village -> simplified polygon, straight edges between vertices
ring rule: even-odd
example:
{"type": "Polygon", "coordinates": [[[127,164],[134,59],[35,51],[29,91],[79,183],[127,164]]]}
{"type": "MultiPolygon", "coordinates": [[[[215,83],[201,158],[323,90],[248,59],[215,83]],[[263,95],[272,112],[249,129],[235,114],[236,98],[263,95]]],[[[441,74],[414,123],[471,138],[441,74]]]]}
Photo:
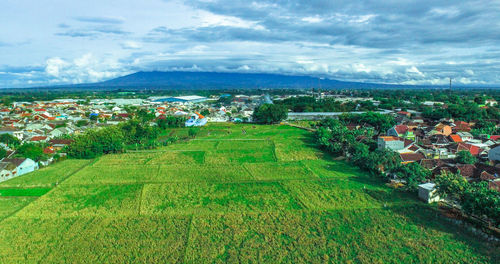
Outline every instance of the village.
{"type": "MultiPolygon", "coordinates": [[[[0,109],[1,124],[0,131],[0,147],[5,153],[0,162],[0,182],[31,172],[66,156],[64,150],[72,141],[71,137],[92,128],[106,127],[130,120],[139,110],[145,110],[160,119],[170,116],[183,117],[187,120],[192,119],[202,119],[211,122],[251,122],[254,109],[261,104],[279,102],[288,98],[297,98],[310,96],[311,92],[300,95],[276,95],[272,98],[268,95],[235,95],[224,94],[208,97],[194,95],[173,97],[159,96],[142,99],[137,98],[125,99],[95,99],[89,100],[67,99],[58,99],[50,101],[15,102],[0,109]],[[34,145],[38,148],[38,152],[32,149],[34,145]]],[[[500,135],[478,134],[474,136],[471,132],[476,126],[478,121],[467,122],[450,118],[437,120],[422,117],[422,113],[417,111],[396,109],[392,110],[377,109],[379,113],[393,116],[396,124],[386,131],[376,131],[374,138],[379,149],[388,149],[398,153],[403,164],[418,163],[432,172],[433,177],[446,171],[460,174],[470,182],[486,181],[491,189],[500,190],[500,167],[496,166],[500,160],[500,135]]],[[[326,118],[335,118],[345,113],[339,112],[293,112],[289,111],[287,121],[292,122],[299,120],[320,120],[326,118]]],[[[381,103],[372,98],[338,97],[332,98],[343,103],[369,101],[377,106],[381,103]]],[[[370,124],[354,123],[346,125],[351,130],[370,127],[370,124]]],[[[440,102],[422,102],[427,106],[442,107],[440,102]]],[[[317,94],[318,98],[327,98],[331,96],[328,92],[317,94]]],[[[495,106],[497,102],[489,99],[485,104],[495,106]]],[[[487,120],[492,122],[498,127],[498,120],[487,120]]],[[[432,189],[432,184],[423,186],[432,189]]],[[[364,113],[353,110],[353,114],[364,113]]]]}

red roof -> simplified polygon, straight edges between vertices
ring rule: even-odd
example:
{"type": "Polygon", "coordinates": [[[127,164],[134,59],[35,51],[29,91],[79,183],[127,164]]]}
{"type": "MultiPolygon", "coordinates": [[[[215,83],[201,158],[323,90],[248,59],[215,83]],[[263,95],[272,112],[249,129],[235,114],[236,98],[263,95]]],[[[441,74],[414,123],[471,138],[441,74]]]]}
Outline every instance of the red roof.
{"type": "Polygon", "coordinates": [[[404,115],[410,115],[410,113],[406,111],[400,111],[398,112],[397,113],[397,114],[404,115]]]}
{"type": "Polygon", "coordinates": [[[500,135],[491,135],[490,138],[491,140],[495,141],[500,140],[500,135]]]}
{"type": "Polygon", "coordinates": [[[46,110],[47,109],[39,108],[38,109],[34,109],[34,111],[39,112],[45,112],[46,110]]]}
{"type": "Polygon", "coordinates": [[[404,125],[397,125],[396,124],[395,129],[398,134],[403,134],[407,132],[408,130],[408,126],[404,125]]]}
{"type": "Polygon", "coordinates": [[[30,141],[39,141],[47,139],[47,136],[35,136],[31,138],[30,141]]]}
{"type": "Polygon", "coordinates": [[[425,157],[422,153],[401,153],[400,156],[404,163],[405,162],[415,161],[419,161],[426,158],[425,157]]]}
{"type": "Polygon", "coordinates": [[[482,149],[476,146],[469,144],[461,142],[459,144],[458,142],[457,152],[462,151],[468,151],[474,156],[480,155],[479,154],[481,151],[482,153],[482,149]]]}
{"type": "Polygon", "coordinates": [[[43,152],[46,154],[53,154],[55,152],[53,148],[51,147],[48,147],[44,148],[43,152]]]}
{"type": "Polygon", "coordinates": [[[1,109],[0,112],[10,112],[10,110],[8,109],[1,109]]]}

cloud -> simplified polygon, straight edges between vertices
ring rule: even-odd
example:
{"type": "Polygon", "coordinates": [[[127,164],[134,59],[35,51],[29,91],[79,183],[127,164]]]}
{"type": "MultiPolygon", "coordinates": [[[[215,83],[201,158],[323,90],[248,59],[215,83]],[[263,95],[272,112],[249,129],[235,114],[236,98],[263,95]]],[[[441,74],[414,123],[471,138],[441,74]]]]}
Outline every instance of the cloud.
{"type": "Polygon", "coordinates": [[[121,42],[121,47],[124,49],[136,50],[141,48],[142,46],[143,45],[139,42],[133,41],[126,41],[122,43],[121,42]]]}
{"type": "MultiPolygon", "coordinates": [[[[119,6],[94,0],[75,3],[69,2],[61,10],[43,18],[41,9],[34,18],[38,26],[32,26],[35,22],[12,21],[13,28],[2,35],[10,42],[0,42],[0,60],[7,66],[0,69],[3,73],[0,85],[28,82],[67,83],[102,80],[122,73],[140,70],[176,70],[183,69],[236,72],[266,72],[290,74],[304,74],[353,81],[411,84],[445,84],[450,77],[458,84],[498,84],[500,64],[500,35],[497,31],[500,24],[500,2],[485,0],[458,1],[440,0],[339,1],[321,0],[204,0],[168,1],[150,0],[138,2],[129,1],[119,6]],[[13,72],[13,65],[43,69],[13,72]],[[27,45],[12,45],[25,41],[27,35],[34,40],[27,45]],[[58,38],[47,38],[54,33],[58,38]]],[[[8,4],[29,3],[18,10],[33,8],[27,0],[20,0],[8,4]]],[[[9,13],[2,11],[0,17],[9,17],[9,13]]]]}
{"type": "Polygon", "coordinates": [[[122,36],[130,34],[130,32],[125,31],[118,27],[111,25],[102,25],[98,26],[88,27],[84,27],[78,28],[68,27],[65,31],[56,33],[57,36],[72,37],[88,37],[95,38],[107,36],[122,36]]]}
{"type": "Polygon", "coordinates": [[[75,20],[81,22],[91,23],[106,24],[121,24],[125,21],[124,20],[120,18],[104,17],[76,17],[75,20]]]}

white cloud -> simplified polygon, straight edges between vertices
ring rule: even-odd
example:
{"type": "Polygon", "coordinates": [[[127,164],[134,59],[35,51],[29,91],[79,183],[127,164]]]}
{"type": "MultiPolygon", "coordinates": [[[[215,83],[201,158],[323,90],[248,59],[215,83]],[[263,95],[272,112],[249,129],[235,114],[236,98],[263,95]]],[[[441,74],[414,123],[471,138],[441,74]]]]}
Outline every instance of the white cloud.
{"type": "Polygon", "coordinates": [[[53,57],[55,58],[51,58],[46,61],[46,66],[45,71],[49,76],[58,77],[59,77],[60,71],[60,70],[68,65],[68,63],[60,58],[58,57],[53,57]]]}
{"type": "Polygon", "coordinates": [[[126,41],[121,44],[122,48],[127,49],[134,49],[132,50],[140,49],[142,48],[142,44],[140,42],[132,41],[126,41]]]}

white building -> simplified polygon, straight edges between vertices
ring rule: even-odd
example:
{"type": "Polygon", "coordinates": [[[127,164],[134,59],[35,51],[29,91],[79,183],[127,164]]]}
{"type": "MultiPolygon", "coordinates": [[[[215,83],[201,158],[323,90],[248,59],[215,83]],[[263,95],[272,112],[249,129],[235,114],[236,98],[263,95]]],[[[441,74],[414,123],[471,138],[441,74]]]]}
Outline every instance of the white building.
{"type": "Polygon", "coordinates": [[[20,176],[38,169],[38,163],[28,158],[14,158],[10,159],[3,159],[0,163],[0,182],[8,180],[12,178],[20,176]]]}
{"type": "Polygon", "coordinates": [[[437,194],[436,185],[433,183],[424,183],[426,184],[422,184],[418,185],[418,195],[420,199],[428,203],[431,203],[440,201],[440,197],[437,194]]]}

